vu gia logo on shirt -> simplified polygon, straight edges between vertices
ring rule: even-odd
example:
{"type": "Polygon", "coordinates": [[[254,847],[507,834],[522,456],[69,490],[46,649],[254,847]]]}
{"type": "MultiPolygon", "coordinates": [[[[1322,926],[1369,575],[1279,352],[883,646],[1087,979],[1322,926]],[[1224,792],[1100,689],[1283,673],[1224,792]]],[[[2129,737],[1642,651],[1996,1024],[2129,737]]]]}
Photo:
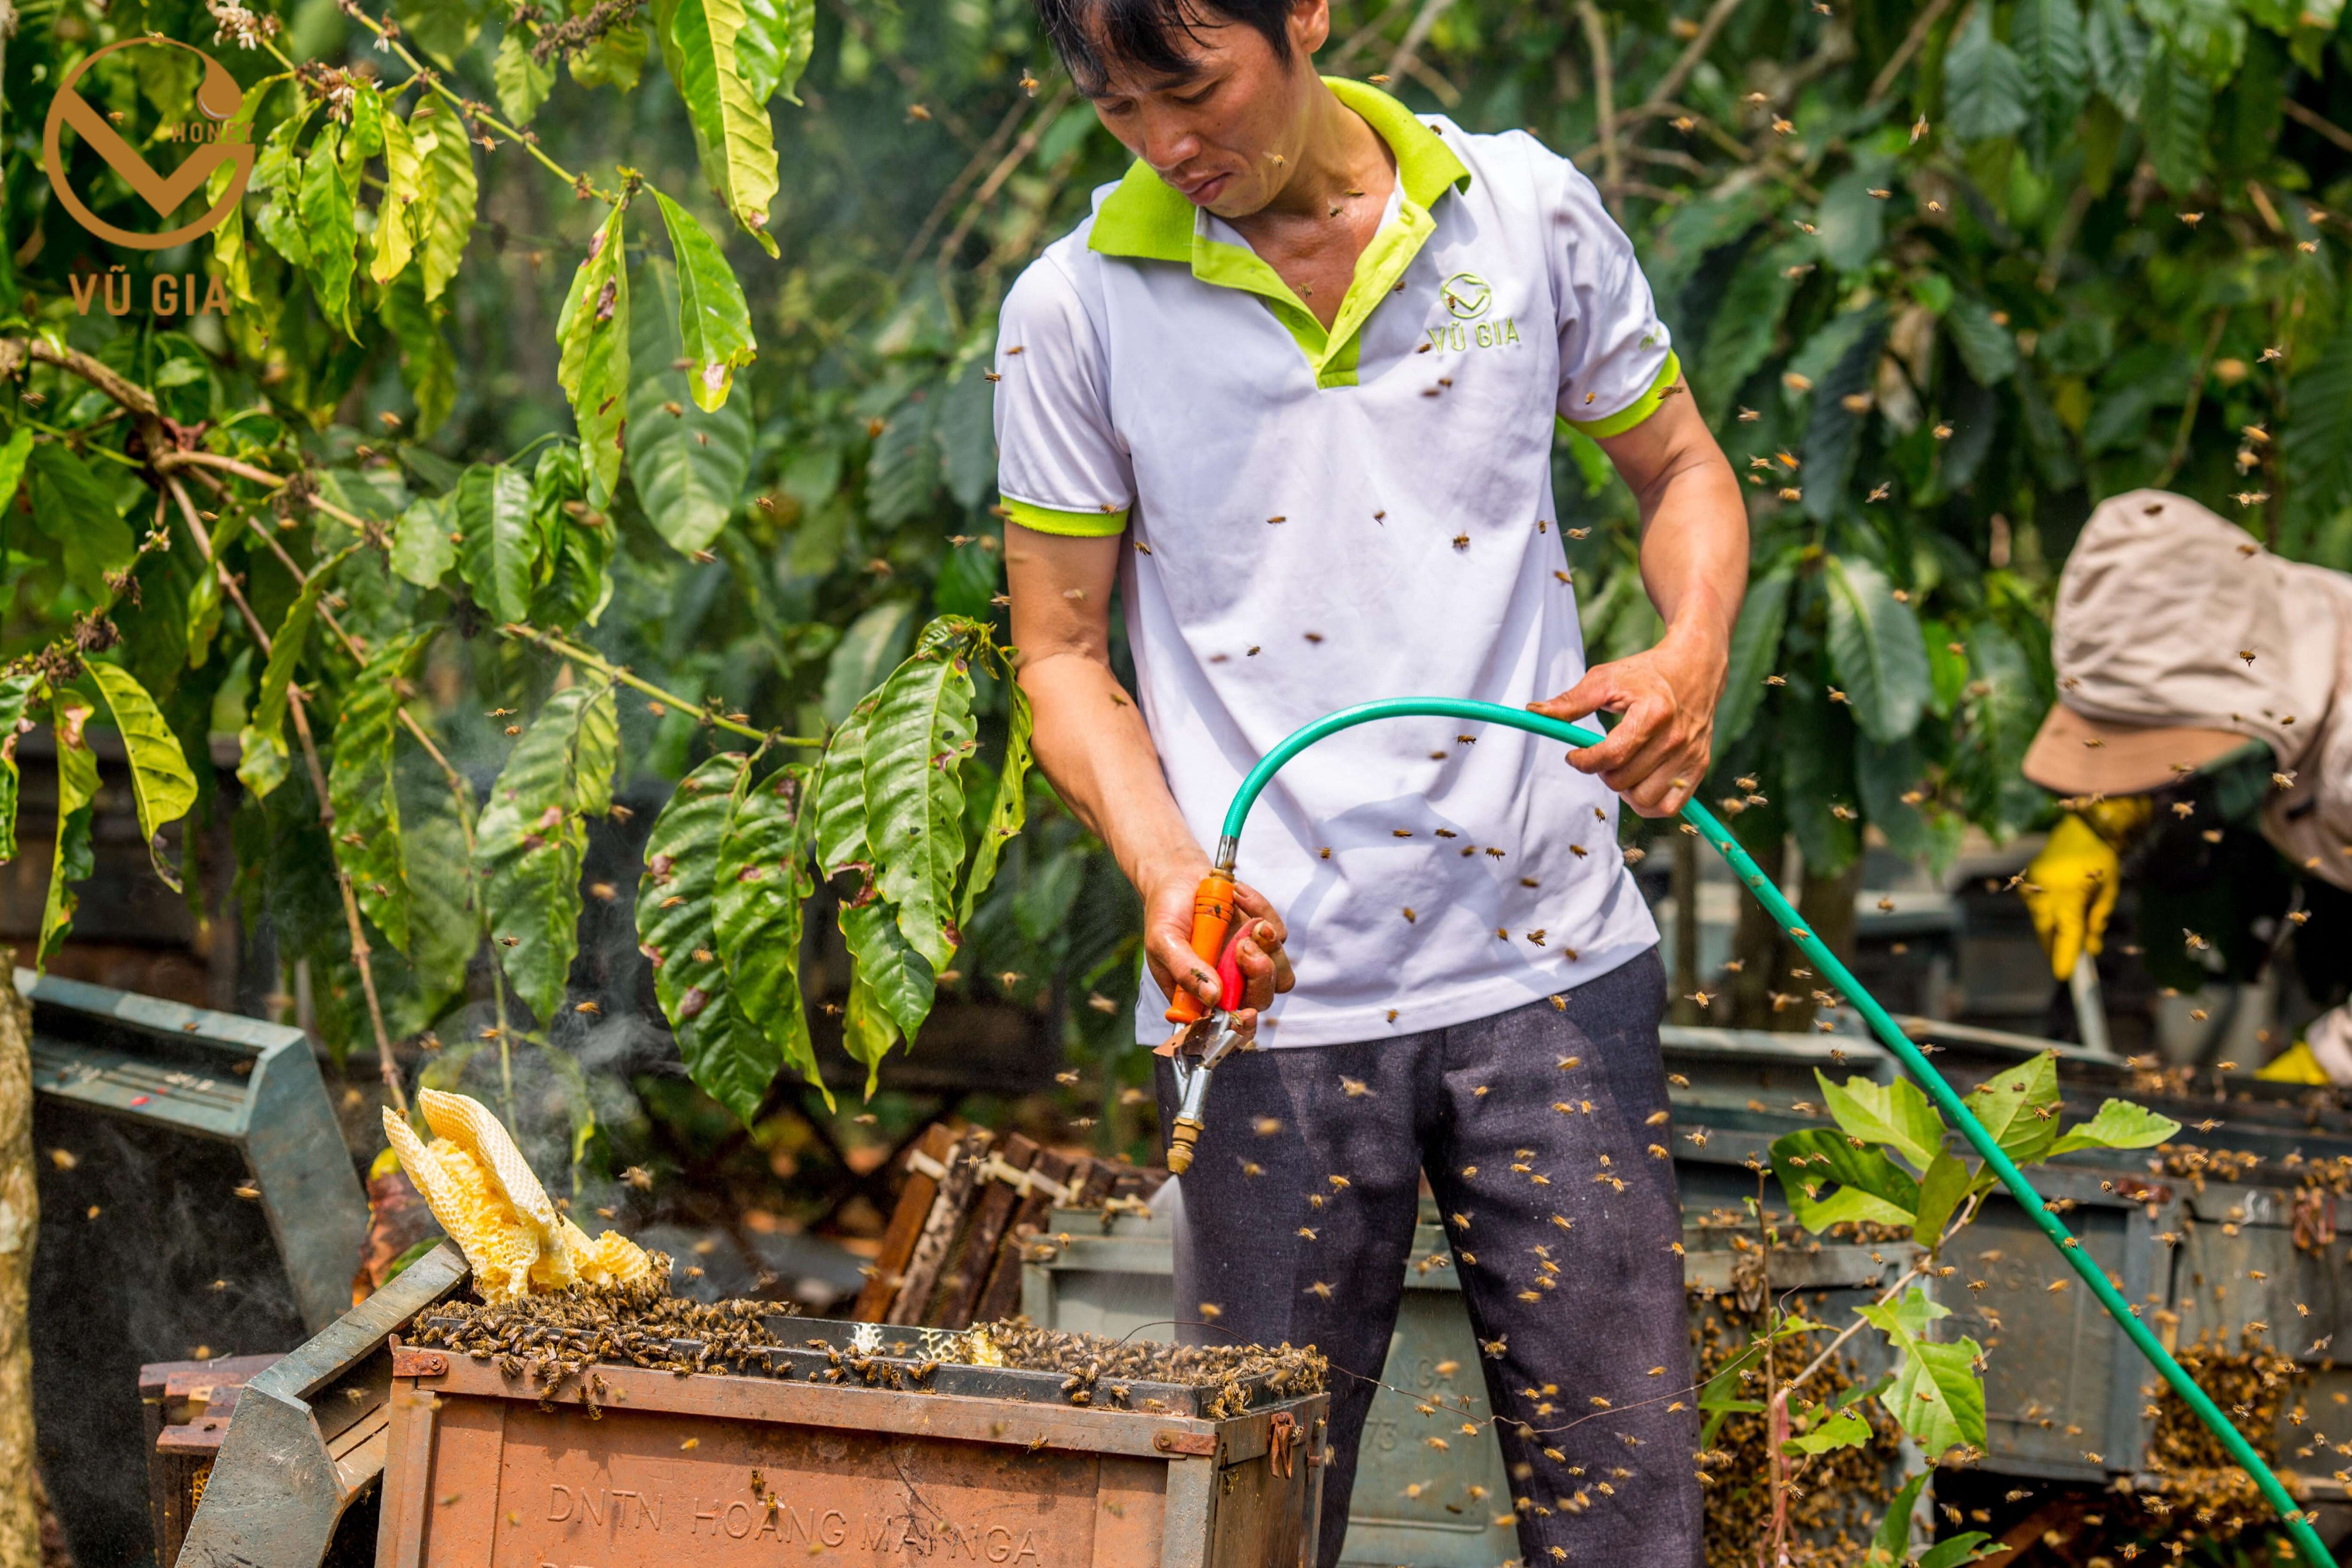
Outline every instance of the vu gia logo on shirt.
{"type": "Polygon", "coordinates": [[[1453,320],[1426,329],[1432,349],[1463,351],[1471,348],[1492,348],[1519,342],[1515,319],[1507,316],[1499,321],[1486,319],[1493,302],[1493,289],[1487,281],[1474,272],[1461,271],[1447,277],[1441,285],[1441,298],[1453,320]]]}

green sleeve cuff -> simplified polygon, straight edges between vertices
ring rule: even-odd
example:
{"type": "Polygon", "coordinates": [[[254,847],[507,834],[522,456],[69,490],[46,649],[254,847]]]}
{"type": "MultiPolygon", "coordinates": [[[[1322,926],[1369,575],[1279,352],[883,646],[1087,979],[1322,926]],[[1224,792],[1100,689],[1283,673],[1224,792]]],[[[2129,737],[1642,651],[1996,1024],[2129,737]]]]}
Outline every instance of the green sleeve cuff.
{"type": "Polygon", "coordinates": [[[1668,391],[1680,378],[1682,371],[1677,355],[1671,351],[1659,374],[1646,392],[1628,406],[1612,415],[1591,421],[1576,421],[1561,416],[1561,423],[1577,432],[1594,438],[1604,438],[1622,434],[1644,421],[1661,406],[1668,391]]]}
{"type": "Polygon", "coordinates": [[[1068,537],[1111,537],[1125,531],[1129,513],[1128,508],[1090,511],[1076,511],[1050,509],[1005,496],[1001,503],[1006,519],[1036,531],[1068,537]]]}

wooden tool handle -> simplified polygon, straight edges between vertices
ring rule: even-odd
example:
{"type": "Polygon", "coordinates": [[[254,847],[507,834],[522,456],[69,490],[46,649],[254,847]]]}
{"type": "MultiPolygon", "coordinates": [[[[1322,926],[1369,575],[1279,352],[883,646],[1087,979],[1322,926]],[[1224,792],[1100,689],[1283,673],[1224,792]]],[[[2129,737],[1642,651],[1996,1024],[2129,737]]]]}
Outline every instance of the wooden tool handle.
{"type": "MultiPolygon", "coordinates": [[[[1192,951],[1214,971],[1223,951],[1235,914],[1233,879],[1223,871],[1212,870],[1202,880],[1196,890],[1191,943],[1192,951]]],[[[1169,1023],[1189,1026],[1204,1016],[1206,1006],[1179,975],[1171,1004],[1163,1016],[1169,1023]]]]}

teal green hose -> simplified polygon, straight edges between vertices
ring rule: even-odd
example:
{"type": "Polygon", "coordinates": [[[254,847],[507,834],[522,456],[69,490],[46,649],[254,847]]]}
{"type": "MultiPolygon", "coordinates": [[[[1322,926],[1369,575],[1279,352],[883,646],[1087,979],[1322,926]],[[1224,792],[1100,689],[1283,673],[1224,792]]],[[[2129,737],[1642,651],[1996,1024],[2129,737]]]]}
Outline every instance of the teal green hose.
{"type": "MultiPolygon", "coordinates": [[[[2251,1476],[2285,1523],[2310,1568],[2334,1568],[2334,1561],[2290,1494],[2249,1442],[2162,1345],[1954,1090],[1825,944],[1805,927],[1798,912],[1717,819],[1694,798],[1680,814],[1728,863],[1739,879],[1818,968],[1827,985],[1845,996],[2038,1226],[2134,1344],[2251,1476]]],[[[1336,731],[1379,719],[1429,716],[1500,723],[1581,747],[1598,744],[1604,737],[1591,730],[1522,710],[1480,701],[1439,698],[1413,698],[1372,701],[1340,710],[1296,731],[1267,754],[1242,782],[1223,822],[1219,862],[1227,866],[1252,806],[1275,773],[1304,748],[1336,731]]]]}

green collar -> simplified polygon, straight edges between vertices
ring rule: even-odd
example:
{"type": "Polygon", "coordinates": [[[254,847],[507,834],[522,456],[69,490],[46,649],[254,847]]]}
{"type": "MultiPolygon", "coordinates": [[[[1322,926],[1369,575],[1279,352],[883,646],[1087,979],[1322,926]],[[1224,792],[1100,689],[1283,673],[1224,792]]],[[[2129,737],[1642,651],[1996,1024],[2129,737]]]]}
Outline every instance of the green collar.
{"type": "MultiPolygon", "coordinates": [[[[1198,209],[1139,159],[1097,212],[1088,248],[1108,255],[1191,263],[1198,209]]],[[[1388,146],[1395,161],[1403,197],[1425,209],[1433,205],[1448,186],[1466,188],[1472,176],[1446,142],[1398,100],[1370,86],[1337,77],[1322,79],[1341,103],[1361,116],[1388,146]]]]}

